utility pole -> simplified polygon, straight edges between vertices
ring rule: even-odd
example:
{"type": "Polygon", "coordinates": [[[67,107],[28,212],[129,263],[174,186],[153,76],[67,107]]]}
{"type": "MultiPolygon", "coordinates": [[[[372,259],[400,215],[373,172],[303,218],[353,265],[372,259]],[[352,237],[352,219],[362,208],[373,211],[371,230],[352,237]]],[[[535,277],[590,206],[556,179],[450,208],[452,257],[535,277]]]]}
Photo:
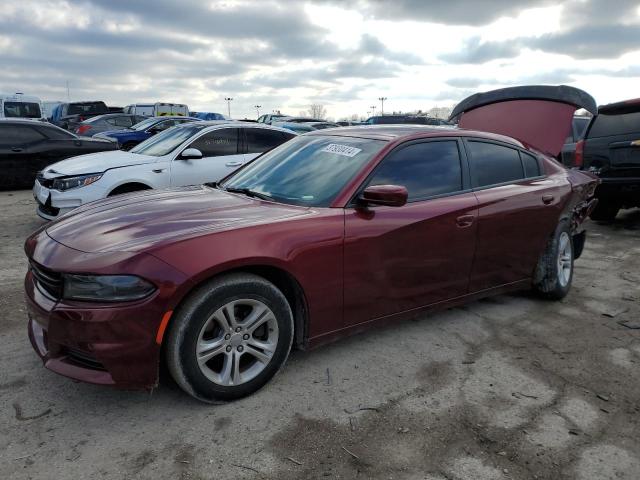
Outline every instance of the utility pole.
{"type": "Polygon", "coordinates": [[[370,106],[370,108],[372,112],[372,116],[375,116],[375,112],[376,106],[374,105],[372,106],[370,106]]]}
{"type": "Polygon", "coordinates": [[[231,119],[230,108],[230,104],[233,99],[232,97],[225,97],[225,101],[227,101],[228,107],[228,115],[229,119],[231,119]]]}
{"type": "Polygon", "coordinates": [[[380,97],[377,99],[381,101],[381,115],[384,116],[384,101],[387,100],[387,97],[380,97]]]}
{"type": "Polygon", "coordinates": [[[259,118],[260,114],[259,110],[261,107],[261,105],[254,105],[254,109],[255,107],[257,111],[257,115],[259,118]]]}

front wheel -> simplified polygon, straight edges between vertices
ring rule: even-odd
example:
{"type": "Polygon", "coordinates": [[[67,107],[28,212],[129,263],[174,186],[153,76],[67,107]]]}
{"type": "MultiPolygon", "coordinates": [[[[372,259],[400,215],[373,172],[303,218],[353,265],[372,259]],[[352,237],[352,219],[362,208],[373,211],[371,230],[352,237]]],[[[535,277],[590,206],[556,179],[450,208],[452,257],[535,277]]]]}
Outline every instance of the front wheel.
{"type": "Polygon", "coordinates": [[[570,228],[567,221],[562,221],[558,226],[553,236],[549,241],[545,249],[538,262],[534,283],[534,289],[544,297],[558,300],[564,298],[569,292],[573,278],[574,252],[570,228]]]}
{"type": "Polygon", "coordinates": [[[288,357],[293,338],[293,317],[289,304],[280,290],[263,278],[252,274],[232,274],[209,282],[193,293],[177,311],[168,332],[166,350],[166,359],[171,376],[185,392],[202,401],[231,400],[251,394],[263,386],[277,373],[288,357]]]}

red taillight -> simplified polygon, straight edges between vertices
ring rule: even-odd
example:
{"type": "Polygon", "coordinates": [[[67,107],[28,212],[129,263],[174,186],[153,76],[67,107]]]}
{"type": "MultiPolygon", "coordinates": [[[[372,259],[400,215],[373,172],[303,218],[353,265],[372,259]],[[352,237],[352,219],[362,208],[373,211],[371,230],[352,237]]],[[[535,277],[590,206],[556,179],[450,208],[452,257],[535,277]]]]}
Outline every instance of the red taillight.
{"type": "Polygon", "coordinates": [[[584,140],[579,140],[576,145],[574,160],[574,166],[577,167],[582,167],[584,162],[584,140]]]}
{"type": "Polygon", "coordinates": [[[88,130],[92,127],[88,125],[80,125],[76,130],[76,134],[81,135],[82,135],[88,130]]]}

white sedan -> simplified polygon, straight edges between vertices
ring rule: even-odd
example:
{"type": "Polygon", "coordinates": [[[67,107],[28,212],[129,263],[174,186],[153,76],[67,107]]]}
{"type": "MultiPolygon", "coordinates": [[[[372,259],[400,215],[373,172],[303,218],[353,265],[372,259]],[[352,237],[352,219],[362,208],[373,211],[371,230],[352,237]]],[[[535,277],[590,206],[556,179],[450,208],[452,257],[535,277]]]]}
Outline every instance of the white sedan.
{"type": "Polygon", "coordinates": [[[86,203],[114,195],[139,190],[191,185],[213,182],[220,180],[260,154],[282,144],[297,135],[289,130],[262,124],[222,121],[188,123],[171,128],[141,143],[129,151],[110,151],[73,157],[51,165],[38,174],[33,191],[34,197],[38,203],[37,214],[43,218],[51,220],[86,203]]]}

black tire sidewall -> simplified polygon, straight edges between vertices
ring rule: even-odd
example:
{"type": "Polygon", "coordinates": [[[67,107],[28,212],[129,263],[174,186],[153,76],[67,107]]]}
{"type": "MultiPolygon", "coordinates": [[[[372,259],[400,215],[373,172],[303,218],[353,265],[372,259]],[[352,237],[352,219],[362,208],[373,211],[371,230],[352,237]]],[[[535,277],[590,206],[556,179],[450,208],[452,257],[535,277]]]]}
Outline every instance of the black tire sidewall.
{"type": "Polygon", "coordinates": [[[264,385],[277,373],[288,357],[293,337],[293,322],[291,310],[285,297],[277,288],[265,280],[258,278],[243,281],[221,282],[199,291],[193,299],[194,303],[175,319],[169,334],[170,349],[168,361],[175,363],[170,369],[180,369],[182,380],[187,382],[189,392],[197,398],[204,401],[229,400],[240,398],[254,392],[264,385]],[[262,302],[270,308],[274,315],[278,324],[278,343],[272,359],[262,372],[250,381],[238,386],[225,386],[217,385],[206,377],[199,368],[195,353],[197,340],[202,327],[211,314],[227,303],[242,298],[254,299],[262,302]]]}
{"type": "Polygon", "coordinates": [[[563,220],[559,224],[540,261],[543,271],[543,277],[537,286],[538,291],[546,297],[552,299],[561,299],[565,297],[571,289],[574,273],[574,266],[575,254],[569,221],[563,220]],[[561,285],[558,275],[558,257],[559,253],[560,239],[564,232],[568,235],[571,246],[571,275],[566,285],[561,285]]]}

